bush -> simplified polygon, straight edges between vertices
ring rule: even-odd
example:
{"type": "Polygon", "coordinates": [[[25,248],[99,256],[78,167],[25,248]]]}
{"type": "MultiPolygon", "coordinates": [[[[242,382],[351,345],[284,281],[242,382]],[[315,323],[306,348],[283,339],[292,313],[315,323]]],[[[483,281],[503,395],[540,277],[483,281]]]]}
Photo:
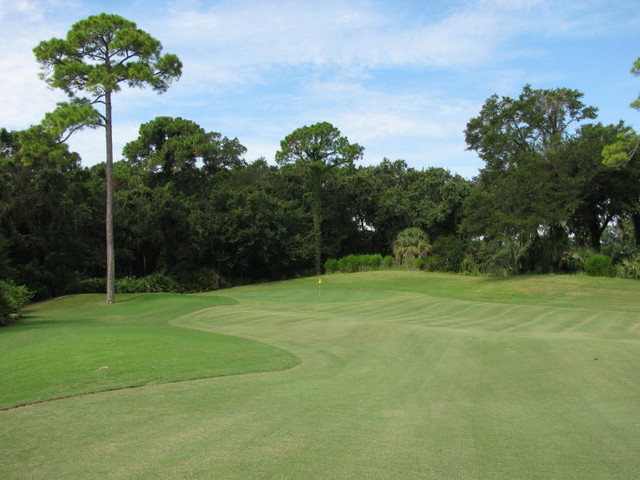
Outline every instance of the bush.
{"type": "Polygon", "coordinates": [[[626,260],[623,260],[617,267],[617,275],[623,278],[640,279],[640,254],[636,255],[636,256],[626,260]]]}
{"type": "Polygon", "coordinates": [[[365,264],[367,266],[371,268],[376,270],[380,268],[382,264],[383,258],[380,254],[374,254],[370,255],[366,255],[365,264]]]}
{"type": "Polygon", "coordinates": [[[324,269],[325,273],[334,273],[338,271],[339,270],[338,265],[338,261],[337,259],[333,259],[331,258],[326,261],[324,265],[324,269]]]}
{"type": "Polygon", "coordinates": [[[98,278],[90,278],[78,281],[69,291],[69,293],[87,294],[90,293],[106,293],[106,280],[103,276],[98,278]]]}
{"type": "Polygon", "coordinates": [[[217,290],[225,285],[225,281],[215,270],[203,268],[197,271],[183,274],[175,277],[175,279],[179,286],[181,292],[199,292],[217,290]]]}
{"type": "Polygon", "coordinates": [[[594,276],[611,276],[614,272],[611,258],[609,256],[602,254],[595,254],[590,256],[585,260],[584,264],[584,268],[587,274],[594,276]]]}
{"type": "Polygon", "coordinates": [[[384,267],[388,268],[392,268],[394,266],[395,262],[395,258],[389,255],[388,255],[383,258],[383,263],[384,267]]]}
{"type": "Polygon", "coordinates": [[[349,273],[356,272],[358,268],[358,263],[356,257],[353,255],[349,255],[338,260],[338,271],[345,273],[349,273]]]}
{"type": "Polygon", "coordinates": [[[460,271],[460,267],[466,255],[464,243],[453,235],[442,235],[437,237],[433,245],[433,254],[427,257],[427,269],[433,271],[456,272],[460,271]]]}
{"type": "Polygon", "coordinates": [[[387,266],[387,258],[391,260],[391,265],[393,265],[393,258],[391,257],[384,258],[379,254],[367,254],[365,255],[350,255],[337,259],[329,259],[325,262],[324,267],[325,273],[334,273],[338,272],[347,273],[370,270],[375,270],[380,269],[383,265],[387,266]]]}
{"type": "Polygon", "coordinates": [[[180,286],[177,282],[167,275],[160,273],[155,273],[142,278],[132,277],[127,276],[116,280],[115,287],[117,293],[148,293],[171,292],[180,292],[181,290],[180,286]]]}
{"type": "Polygon", "coordinates": [[[419,270],[424,270],[426,265],[426,264],[425,260],[421,258],[418,258],[414,260],[414,267],[419,270]]]}
{"type": "Polygon", "coordinates": [[[467,255],[463,260],[460,265],[460,272],[464,275],[480,275],[480,269],[478,264],[471,256],[467,255]]]}
{"type": "Polygon", "coordinates": [[[17,286],[10,282],[0,281],[0,326],[5,326],[15,322],[19,319],[19,311],[28,304],[33,296],[33,292],[29,291],[25,286],[17,286]]]}

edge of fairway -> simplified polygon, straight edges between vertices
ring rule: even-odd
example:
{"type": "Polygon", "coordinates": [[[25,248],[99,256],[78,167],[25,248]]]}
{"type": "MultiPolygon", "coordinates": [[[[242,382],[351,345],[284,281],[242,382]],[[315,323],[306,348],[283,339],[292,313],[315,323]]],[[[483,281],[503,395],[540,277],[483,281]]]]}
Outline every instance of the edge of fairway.
{"type": "Polygon", "coordinates": [[[230,376],[281,371],[297,366],[302,362],[295,354],[281,347],[245,337],[212,331],[203,331],[176,324],[172,321],[197,312],[236,302],[230,298],[172,294],[120,295],[121,300],[114,305],[105,307],[98,295],[75,295],[31,305],[25,309],[26,315],[21,322],[0,333],[0,351],[4,360],[0,366],[0,385],[3,390],[1,411],[94,394],[159,385],[230,376]]]}

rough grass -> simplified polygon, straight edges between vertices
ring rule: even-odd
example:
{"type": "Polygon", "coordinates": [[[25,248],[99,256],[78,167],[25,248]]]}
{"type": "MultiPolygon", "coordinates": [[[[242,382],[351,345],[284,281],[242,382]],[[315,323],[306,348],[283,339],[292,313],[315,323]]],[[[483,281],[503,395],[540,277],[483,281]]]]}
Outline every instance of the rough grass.
{"type": "MultiPolygon", "coordinates": [[[[159,325],[210,339],[222,334],[284,348],[302,363],[286,370],[146,386],[77,397],[0,412],[1,478],[130,479],[579,479],[632,479],[640,473],[640,302],[638,281],[590,277],[538,276],[496,279],[388,271],[324,277],[320,292],[315,278],[224,291],[168,302],[159,325]]],[[[121,303],[120,315],[132,322],[146,310],[121,303]]],[[[55,303],[37,306],[40,317],[55,303]]],[[[3,345],[2,364],[13,361],[3,345]]],[[[74,298],[85,315],[93,310],[74,298]]],[[[63,300],[56,316],[67,315],[63,300]]],[[[30,346],[35,355],[39,348],[37,342],[30,346]]],[[[96,304],[92,309],[112,311],[96,304]]],[[[8,330],[0,330],[0,343],[8,330]]],[[[46,319],[39,328],[48,329],[46,319]]]]}

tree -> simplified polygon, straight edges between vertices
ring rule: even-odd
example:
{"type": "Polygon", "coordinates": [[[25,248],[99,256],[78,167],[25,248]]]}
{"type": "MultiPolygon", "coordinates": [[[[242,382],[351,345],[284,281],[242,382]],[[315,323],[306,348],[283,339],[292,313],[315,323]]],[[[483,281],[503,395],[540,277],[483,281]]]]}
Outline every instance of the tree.
{"type": "Polygon", "coordinates": [[[141,125],[138,138],[124,146],[123,155],[133,165],[138,166],[158,179],[160,184],[172,181],[180,188],[193,184],[200,171],[200,167],[206,176],[212,176],[218,171],[244,165],[242,157],[246,152],[246,148],[236,139],[231,140],[214,132],[207,132],[196,123],[190,120],[163,116],[141,125]]]}
{"type": "Polygon", "coordinates": [[[403,265],[408,260],[412,260],[422,258],[428,254],[432,249],[429,239],[426,233],[420,229],[415,227],[411,227],[403,230],[398,235],[393,245],[393,251],[399,265],[403,265]]]}
{"type": "Polygon", "coordinates": [[[341,136],[340,131],[328,122],[323,122],[309,126],[305,126],[296,130],[282,140],[280,149],[276,154],[276,162],[280,165],[291,164],[299,170],[305,184],[306,195],[310,203],[313,225],[313,231],[315,255],[315,274],[321,274],[322,241],[323,199],[324,184],[334,171],[339,168],[353,165],[354,161],[361,158],[363,153],[363,148],[357,144],[351,144],[346,137],[341,136]]]}
{"type": "MultiPolygon", "coordinates": [[[[640,57],[634,61],[634,62],[633,66],[631,70],[631,73],[636,76],[640,76],[640,57]]],[[[631,107],[635,109],[640,110],[640,95],[638,95],[638,96],[630,105],[631,107]]]]}
{"type": "Polygon", "coordinates": [[[471,182],[457,175],[453,175],[445,169],[432,167],[421,170],[409,168],[404,160],[391,161],[385,158],[379,165],[358,167],[354,173],[346,177],[343,188],[348,194],[350,210],[358,225],[361,235],[370,247],[348,253],[376,252],[385,254],[391,252],[393,242],[398,233],[409,226],[415,226],[429,232],[434,238],[440,235],[456,234],[461,220],[462,205],[471,188],[471,182]]]}
{"type": "MultiPolygon", "coordinates": [[[[123,84],[133,87],[151,86],[155,91],[162,92],[167,90],[172,80],[180,77],[182,65],[177,56],[169,54],[161,55],[162,47],[159,41],[137,28],[136,24],[118,16],[103,13],[80,21],[73,25],[64,40],[56,38],[41,42],[33,51],[43,70],[41,76],[50,86],[61,89],[72,99],[72,103],[61,105],[61,112],[68,112],[71,104],[103,105],[104,111],[100,115],[105,132],[106,148],[106,221],[107,268],[107,303],[114,303],[115,263],[113,232],[113,151],[112,128],[112,94],[119,91],[123,84]],[[76,96],[81,92],[90,98],[76,96]]],[[[79,119],[80,123],[89,121],[86,119],[79,119]]]]}
{"type": "Polygon", "coordinates": [[[621,121],[618,125],[586,124],[582,126],[574,139],[567,143],[563,157],[570,166],[575,180],[574,189],[578,202],[567,223],[578,243],[591,247],[595,251],[599,251],[602,235],[608,226],[614,222],[621,221],[630,216],[634,217],[638,212],[638,201],[640,197],[640,168],[639,155],[635,155],[613,168],[602,163],[600,153],[605,145],[611,144],[620,133],[628,130],[621,121]]]}
{"type": "Polygon", "coordinates": [[[549,90],[543,89],[533,89],[527,84],[517,99],[494,95],[487,99],[479,115],[468,122],[465,134],[468,150],[475,150],[486,163],[485,171],[496,171],[497,175],[506,168],[519,165],[531,158],[531,154],[548,154],[571,135],[573,125],[583,120],[596,118],[597,108],[583,105],[581,99],[583,95],[580,91],[563,88],[549,90]]]}
{"type": "Polygon", "coordinates": [[[31,140],[37,130],[29,129],[28,133],[0,131],[0,242],[0,278],[10,278],[18,284],[24,284],[35,293],[37,300],[68,293],[82,276],[93,273],[100,260],[96,258],[101,236],[96,226],[101,225],[97,204],[103,196],[103,192],[98,196],[92,187],[104,185],[87,171],[80,168],[78,155],[68,151],[66,144],[57,144],[54,138],[43,132],[37,134],[35,140],[36,146],[29,146],[22,143],[31,140]],[[22,155],[25,151],[30,153],[28,159],[22,155]]]}
{"type": "MultiPolygon", "coordinates": [[[[603,163],[610,166],[618,166],[623,165],[631,160],[640,148],[640,136],[631,128],[630,127],[619,133],[615,141],[610,144],[605,146],[602,151],[603,163]]],[[[640,58],[635,60],[631,72],[634,76],[640,76],[640,58]]],[[[634,109],[640,110],[640,94],[630,105],[634,109]]]]}
{"type": "MultiPolygon", "coordinates": [[[[478,116],[470,120],[465,131],[468,149],[477,151],[486,164],[476,180],[476,187],[466,201],[463,229],[469,234],[490,239],[500,238],[511,244],[514,271],[531,247],[544,235],[560,244],[566,240],[565,222],[581,200],[575,193],[576,180],[566,161],[566,145],[576,134],[576,125],[583,120],[595,118],[597,109],[584,105],[581,100],[582,93],[571,89],[537,90],[526,85],[518,99],[494,95],[487,100],[478,116]]],[[[549,249],[555,252],[559,249],[548,244],[549,249]]]]}

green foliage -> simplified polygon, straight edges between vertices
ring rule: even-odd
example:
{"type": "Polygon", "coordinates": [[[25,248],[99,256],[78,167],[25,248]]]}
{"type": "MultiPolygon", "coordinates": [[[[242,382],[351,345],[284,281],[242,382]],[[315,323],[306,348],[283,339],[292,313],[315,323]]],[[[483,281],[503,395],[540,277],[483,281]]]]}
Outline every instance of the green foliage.
{"type": "Polygon", "coordinates": [[[172,180],[182,190],[193,190],[193,184],[197,185],[200,173],[210,176],[221,170],[245,165],[242,157],[247,149],[236,139],[231,140],[214,132],[207,132],[195,122],[178,117],[161,117],[140,125],[138,138],[126,145],[123,150],[124,157],[133,165],[142,169],[151,179],[151,185],[162,185],[172,180]]]}
{"type": "Polygon", "coordinates": [[[640,143],[640,138],[633,129],[630,127],[617,135],[615,141],[612,143],[605,145],[602,150],[602,160],[605,165],[612,166],[622,166],[628,163],[633,157],[637,150],[640,143]]]}
{"type": "MultiPolygon", "coordinates": [[[[363,255],[348,255],[339,259],[329,259],[324,263],[325,273],[335,273],[339,272],[346,273],[351,273],[364,271],[377,270],[386,264],[381,254],[365,254],[363,255]]],[[[392,257],[390,257],[393,262],[392,257]]]]}
{"type": "Polygon", "coordinates": [[[621,221],[617,221],[608,225],[602,235],[601,246],[600,252],[611,257],[615,265],[625,259],[631,258],[637,254],[639,246],[636,243],[636,229],[632,216],[621,221]]]}
{"type": "Polygon", "coordinates": [[[432,249],[427,234],[420,229],[415,227],[411,227],[400,232],[393,243],[393,251],[397,261],[398,265],[412,267],[414,264],[414,259],[425,257],[432,249]]]}
{"type": "Polygon", "coordinates": [[[104,293],[106,290],[106,279],[103,277],[97,277],[93,278],[89,278],[83,279],[78,282],[71,288],[69,293],[85,294],[94,293],[104,293]]]}
{"type": "Polygon", "coordinates": [[[462,206],[465,199],[471,192],[472,182],[441,168],[432,167],[422,170],[411,169],[404,160],[391,161],[385,158],[379,165],[361,167],[344,179],[344,187],[348,195],[348,200],[342,200],[343,210],[345,206],[350,206],[348,213],[359,222],[363,239],[366,243],[361,247],[362,251],[378,251],[384,254],[391,252],[393,242],[398,234],[409,225],[418,227],[434,236],[456,234],[462,218],[462,206]]]}
{"type": "MultiPolygon", "coordinates": [[[[631,70],[631,73],[636,76],[640,76],[640,57],[635,60],[631,70]]],[[[630,105],[632,108],[640,110],[640,95],[638,95],[638,96],[630,105]]]]}
{"type": "Polygon", "coordinates": [[[132,87],[150,86],[156,91],[165,92],[173,80],[180,77],[182,64],[176,55],[161,55],[162,47],[160,42],[141,30],[133,23],[117,15],[102,13],[77,22],[72,26],[65,39],[54,38],[48,41],[42,41],[33,51],[42,68],[41,77],[52,87],[62,89],[73,101],[59,109],[63,113],[50,116],[47,122],[54,132],[72,132],[86,126],[103,125],[106,132],[106,165],[105,172],[106,194],[106,265],[107,303],[114,303],[115,259],[113,216],[113,205],[114,189],[113,178],[112,93],[120,91],[122,83],[132,87]],[[99,113],[93,107],[98,104],[104,105],[104,113],[99,113]],[[91,98],[76,97],[81,92],[91,98]]]}
{"type": "Polygon", "coordinates": [[[434,240],[432,253],[426,258],[424,268],[430,271],[456,272],[460,271],[460,266],[465,257],[465,246],[464,242],[454,235],[441,235],[434,240]]]}
{"type": "Polygon", "coordinates": [[[388,255],[383,258],[383,266],[386,268],[391,268],[393,267],[395,263],[395,259],[392,256],[388,255]]]}
{"type": "Polygon", "coordinates": [[[305,126],[297,129],[282,140],[280,149],[275,156],[276,162],[281,166],[291,164],[295,170],[300,171],[304,182],[305,190],[304,194],[309,202],[312,220],[312,232],[314,240],[315,260],[315,273],[319,275],[321,266],[323,234],[322,235],[323,207],[325,192],[325,185],[340,168],[352,167],[354,162],[362,157],[364,148],[357,144],[351,144],[346,137],[342,136],[339,130],[328,122],[322,122],[309,126],[305,126]]]}
{"type": "Polygon", "coordinates": [[[201,269],[180,274],[173,279],[179,284],[181,292],[203,292],[217,290],[227,285],[226,282],[214,269],[201,268],[201,269]]]}
{"type": "Polygon", "coordinates": [[[517,273],[519,273],[520,263],[520,253],[522,249],[517,242],[509,240],[476,240],[471,243],[469,251],[461,267],[462,272],[468,274],[483,274],[492,276],[503,277],[517,273]]]}
{"type": "Polygon", "coordinates": [[[610,257],[606,255],[602,254],[594,254],[588,257],[587,257],[584,263],[584,268],[587,274],[594,276],[611,276],[614,272],[612,261],[610,257]]]}
{"type": "Polygon", "coordinates": [[[103,255],[101,251],[101,238],[104,234],[103,205],[103,180],[80,167],[78,155],[69,152],[65,145],[63,151],[56,149],[56,155],[48,155],[45,151],[33,156],[26,163],[22,152],[23,142],[29,140],[18,132],[11,132],[4,137],[2,150],[4,158],[0,158],[0,260],[0,269],[4,270],[1,278],[8,278],[34,292],[38,300],[67,293],[70,287],[80,279],[100,275],[103,255]]]}
{"type": "Polygon", "coordinates": [[[616,275],[623,278],[636,279],[640,279],[640,253],[628,259],[622,260],[616,267],[616,275]]]}
{"type": "Polygon", "coordinates": [[[565,88],[549,90],[538,90],[526,85],[518,98],[492,96],[485,103],[479,115],[468,122],[465,134],[469,149],[476,151],[486,163],[477,180],[477,187],[466,200],[463,230],[468,236],[519,239],[521,245],[537,236],[539,231],[551,229],[558,225],[563,225],[577,208],[583,196],[583,184],[588,183],[578,172],[595,170],[593,164],[599,164],[602,143],[592,149],[591,155],[572,155],[568,153],[578,148],[571,143],[575,131],[574,124],[596,117],[596,108],[583,105],[582,100],[583,93],[565,88]],[[574,163],[587,158],[587,165],[582,168],[574,163]]]}
{"type": "MultiPolygon", "coordinates": [[[[174,277],[158,272],[142,277],[126,276],[116,280],[116,293],[159,293],[163,292],[182,293],[191,293],[218,290],[227,283],[214,271],[209,269],[201,269],[174,277]]],[[[69,293],[104,293],[106,287],[105,278],[100,277],[81,280],[70,289],[69,293]]]]}
{"type": "Polygon", "coordinates": [[[162,44],[147,33],[137,28],[136,24],[117,15],[102,13],[80,21],[72,26],[65,39],[54,39],[42,42],[34,49],[34,53],[43,70],[42,77],[50,86],[62,89],[70,96],[74,96],[78,91],[83,90],[100,97],[107,91],[119,92],[122,82],[132,87],[142,86],[147,83],[155,90],[161,92],[166,91],[171,81],[181,75],[181,63],[175,55],[161,55],[162,44]]]}
{"type": "Polygon", "coordinates": [[[338,260],[338,271],[345,273],[351,273],[359,271],[363,264],[361,256],[353,255],[350,255],[343,257],[338,260]]]}
{"type": "Polygon", "coordinates": [[[424,259],[422,258],[417,258],[413,260],[414,268],[415,268],[419,270],[424,270],[426,266],[426,263],[424,259]]]}
{"type": "Polygon", "coordinates": [[[324,269],[325,273],[329,274],[338,272],[339,271],[338,260],[336,259],[330,258],[325,261],[324,265],[324,269]]]}
{"type": "Polygon", "coordinates": [[[21,309],[28,304],[33,296],[33,293],[24,286],[17,286],[10,282],[0,280],[0,326],[5,326],[15,322],[19,319],[21,309]]]}
{"type": "Polygon", "coordinates": [[[116,280],[116,293],[150,293],[173,292],[179,292],[181,289],[178,283],[166,274],[160,273],[154,273],[143,278],[128,277],[124,277],[116,280]]]}

